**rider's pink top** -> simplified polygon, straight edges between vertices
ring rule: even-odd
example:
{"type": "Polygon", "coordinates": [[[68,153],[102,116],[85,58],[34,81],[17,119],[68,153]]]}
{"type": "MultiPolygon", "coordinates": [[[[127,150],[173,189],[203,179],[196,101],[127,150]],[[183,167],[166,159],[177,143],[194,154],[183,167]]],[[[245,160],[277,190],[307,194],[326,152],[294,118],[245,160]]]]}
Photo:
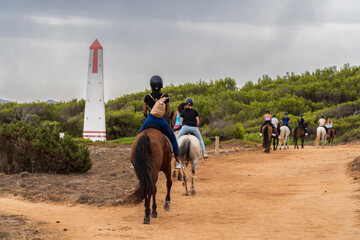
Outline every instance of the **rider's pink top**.
{"type": "Polygon", "coordinates": [[[264,121],[271,121],[271,115],[269,114],[265,114],[264,117],[264,121]]]}
{"type": "Polygon", "coordinates": [[[325,126],[326,120],[322,118],[320,119],[319,120],[319,126],[325,126]]]}

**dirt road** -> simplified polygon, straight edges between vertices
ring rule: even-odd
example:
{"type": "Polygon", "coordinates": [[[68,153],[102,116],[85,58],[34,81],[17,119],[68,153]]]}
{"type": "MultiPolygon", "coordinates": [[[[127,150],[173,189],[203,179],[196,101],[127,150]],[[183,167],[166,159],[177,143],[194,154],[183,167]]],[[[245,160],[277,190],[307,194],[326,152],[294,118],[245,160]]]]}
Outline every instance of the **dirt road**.
{"type": "MultiPolygon", "coordinates": [[[[183,189],[179,181],[174,181],[172,192],[171,209],[168,213],[159,207],[159,218],[152,220],[151,225],[143,225],[144,206],[129,207],[119,206],[114,207],[74,206],[49,203],[31,203],[12,198],[0,198],[0,213],[8,215],[21,214],[34,223],[40,223],[49,232],[48,239],[167,239],[313,239],[343,239],[350,240],[360,239],[360,202],[356,196],[359,186],[347,173],[347,163],[359,155],[359,145],[329,147],[322,149],[307,147],[303,150],[292,149],[273,152],[267,155],[259,151],[231,153],[218,156],[212,155],[210,159],[200,161],[195,187],[198,193],[194,196],[182,196],[183,189]]],[[[163,174],[161,174],[157,198],[159,206],[163,201],[166,189],[163,174]]]]}

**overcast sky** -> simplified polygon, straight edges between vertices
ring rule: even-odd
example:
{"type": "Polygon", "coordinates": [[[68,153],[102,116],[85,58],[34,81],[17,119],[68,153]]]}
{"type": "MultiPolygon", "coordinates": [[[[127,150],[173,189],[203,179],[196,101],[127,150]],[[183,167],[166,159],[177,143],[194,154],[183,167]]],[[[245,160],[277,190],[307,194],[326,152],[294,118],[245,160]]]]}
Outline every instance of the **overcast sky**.
{"type": "Polygon", "coordinates": [[[62,101],[85,98],[85,93],[89,47],[97,37],[104,50],[104,74],[105,100],[113,99],[122,95],[149,89],[149,78],[156,73],[162,76],[165,84],[179,84],[201,80],[208,81],[228,77],[234,78],[240,87],[247,81],[254,81],[266,74],[272,77],[283,76],[287,72],[300,73],[330,66],[342,67],[346,63],[360,66],[360,0],[318,0],[314,1],[300,0],[217,0],[165,0],[161,1],[113,0],[56,1],[46,0],[0,0],[0,98],[20,102],[52,99],[62,101]]]}

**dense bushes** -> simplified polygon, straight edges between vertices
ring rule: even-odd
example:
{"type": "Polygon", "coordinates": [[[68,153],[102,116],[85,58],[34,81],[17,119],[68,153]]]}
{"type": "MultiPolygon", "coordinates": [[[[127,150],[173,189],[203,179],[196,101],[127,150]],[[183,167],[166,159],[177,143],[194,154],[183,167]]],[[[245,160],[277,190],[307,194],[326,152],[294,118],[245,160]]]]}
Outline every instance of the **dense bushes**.
{"type": "Polygon", "coordinates": [[[0,128],[0,171],[7,173],[13,173],[25,171],[32,172],[49,172],[58,173],[81,172],[85,172],[92,168],[92,163],[89,156],[90,152],[87,148],[72,141],[70,136],[66,134],[64,138],[59,138],[59,128],[57,123],[46,121],[41,123],[39,127],[34,127],[22,121],[14,121],[9,124],[3,124],[0,128]]]}
{"type": "MultiPolygon", "coordinates": [[[[245,131],[244,137],[248,139],[254,138],[262,122],[263,111],[268,108],[280,118],[285,111],[289,112],[292,120],[291,126],[295,129],[297,116],[302,112],[310,125],[310,129],[312,133],[321,114],[325,114],[326,118],[333,118],[338,137],[352,129],[357,129],[357,123],[352,119],[360,114],[360,67],[352,66],[346,64],[339,70],[335,67],[316,69],[313,73],[307,72],[300,74],[288,73],[284,76],[278,76],[273,79],[265,75],[255,83],[249,81],[242,88],[238,88],[234,79],[228,78],[207,82],[188,83],[177,86],[169,85],[162,90],[170,96],[171,110],[175,110],[187,97],[192,97],[195,102],[194,108],[200,113],[200,126],[205,136],[212,137],[219,134],[223,139],[242,138],[241,130],[236,134],[238,127],[232,126],[236,123],[241,123],[245,131]]],[[[62,132],[66,131],[74,137],[82,137],[84,100],[73,100],[69,102],[62,102],[55,104],[47,104],[39,102],[22,104],[14,103],[0,104],[0,123],[8,123],[15,120],[24,121],[34,126],[38,126],[42,122],[48,120],[58,122],[62,132]]],[[[106,105],[106,124],[107,136],[109,140],[118,138],[135,136],[145,119],[142,114],[143,97],[151,91],[147,90],[141,92],[125,95],[109,101],[106,105]]],[[[356,134],[349,139],[357,138],[356,134]]],[[[164,79],[165,84],[170,82],[164,79]]]]}

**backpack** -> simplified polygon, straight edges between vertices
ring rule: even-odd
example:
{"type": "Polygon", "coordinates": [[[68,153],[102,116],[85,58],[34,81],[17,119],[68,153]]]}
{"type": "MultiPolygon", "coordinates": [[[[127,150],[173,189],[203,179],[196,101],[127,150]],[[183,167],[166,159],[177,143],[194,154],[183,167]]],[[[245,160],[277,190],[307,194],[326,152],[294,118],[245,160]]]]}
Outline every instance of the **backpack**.
{"type": "Polygon", "coordinates": [[[164,97],[163,98],[164,94],[161,95],[160,99],[154,99],[149,93],[149,96],[153,99],[155,103],[152,109],[148,106],[147,106],[150,111],[150,114],[154,116],[154,117],[161,118],[164,116],[165,110],[165,106],[166,106],[165,102],[167,98],[168,97],[164,97]]]}

